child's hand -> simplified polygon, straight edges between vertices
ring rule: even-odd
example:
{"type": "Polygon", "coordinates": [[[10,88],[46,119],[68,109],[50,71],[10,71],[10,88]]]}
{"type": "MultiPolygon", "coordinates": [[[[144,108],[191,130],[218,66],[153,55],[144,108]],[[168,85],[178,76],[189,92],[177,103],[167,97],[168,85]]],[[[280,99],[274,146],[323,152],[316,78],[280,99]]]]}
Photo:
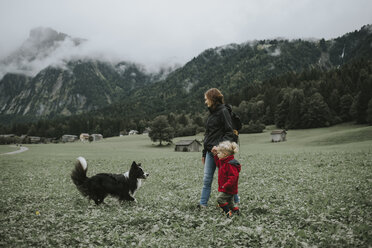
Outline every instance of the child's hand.
{"type": "Polygon", "coordinates": [[[217,153],[217,148],[218,147],[214,146],[211,151],[213,154],[214,155],[218,154],[217,153]]]}

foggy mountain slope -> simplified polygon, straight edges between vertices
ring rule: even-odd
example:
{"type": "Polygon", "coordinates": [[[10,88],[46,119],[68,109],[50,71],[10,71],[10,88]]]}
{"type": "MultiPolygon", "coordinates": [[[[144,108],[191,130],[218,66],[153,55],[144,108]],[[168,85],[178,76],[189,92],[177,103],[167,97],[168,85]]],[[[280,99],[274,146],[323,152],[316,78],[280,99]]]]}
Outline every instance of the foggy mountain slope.
{"type": "MultiPolygon", "coordinates": [[[[169,111],[179,111],[194,112],[203,106],[200,102],[206,89],[213,87],[220,88],[229,95],[239,94],[241,90],[254,82],[258,82],[290,72],[296,73],[310,68],[321,68],[325,70],[338,67],[355,59],[372,57],[371,43],[372,39],[371,25],[367,25],[361,29],[332,40],[266,40],[227,45],[206,50],[181,67],[175,70],[166,69],[157,73],[149,73],[143,66],[128,62],[112,63],[103,59],[80,57],[78,52],[84,41],[72,39],[68,36],[49,29],[34,32],[24,44],[30,44],[14,53],[2,62],[8,65],[20,65],[17,71],[29,72],[36,68],[22,67],[21,61],[27,61],[31,64],[42,61],[48,65],[32,76],[21,76],[17,73],[8,73],[0,81],[0,120],[10,120],[22,117],[26,120],[42,118],[53,118],[60,115],[65,116],[88,112],[93,110],[103,116],[152,116],[169,111]],[[67,43],[71,45],[71,50],[64,54],[60,45],[67,43]],[[29,51],[25,47],[34,47],[34,52],[29,51]],[[55,63],[47,64],[48,60],[55,63]]],[[[0,70],[8,67],[1,65],[0,70]]]]}
{"type": "Polygon", "coordinates": [[[39,27],[31,30],[27,39],[19,48],[11,53],[0,61],[0,79],[7,73],[18,73],[25,74],[29,76],[35,76],[40,71],[50,65],[57,64],[61,64],[62,60],[70,54],[76,52],[79,46],[87,40],[79,38],[73,38],[66,34],[58,32],[50,28],[44,27],[39,27]]]}
{"type": "Polygon", "coordinates": [[[5,120],[10,116],[23,116],[27,119],[33,120],[42,117],[52,118],[59,115],[67,116],[73,114],[77,114],[101,108],[128,96],[132,90],[163,78],[169,73],[170,69],[165,68],[157,73],[148,72],[142,65],[122,61],[117,63],[108,61],[104,59],[97,59],[96,55],[88,56],[80,50],[87,40],[77,38],[73,38],[66,34],[58,32],[50,28],[39,27],[31,30],[30,35],[20,48],[13,52],[0,62],[0,73],[5,73],[0,81],[0,113],[5,120]]]}
{"type": "Polygon", "coordinates": [[[0,91],[0,103],[3,107],[0,109],[1,115],[16,115],[51,118],[55,116],[77,114],[98,109],[118,101],[124,97],[128,96],[132,90],[138,87],[143,87],[152,81],[152,75],[147,74],[134,64],[126,63],[122,62],[116,65],[104,62],[89,60],[78,60],[68,62],[64,68],[49,66],[32,78],[24,76],[25,79],[20,83],[21,74],[6,74],[0,82],[0,88],[8,89],[5,91],[0,91]],[[15,87],[14,84],[22,84],[22,87],[15,87]]]}
{"type": "MultiPolygon", "coordinates": [[[[105,111],[113,116],[121,113],[133,117],[141,112],[143,116],[162,114],[175,111],[196,112],[201,111],[203,107],[202,101],[204,92],[209,88],[216,87],[224,91],[228,101],[236,106],[241,102],[235,102],[233,97],[242,93],[242,89],[246,89],[250,85],[288,73],[299,73],[305,70],[316,68],[323,70],[338,68],[355,60],[364,58],[368,59],[372,57],[372,38],[371,25],[367,25],[358,30],[332,40],[268,40],[249,42],[241,44],[232,44],[206,50],[180,68],[168,75],[166,79],[150,85],[145,88],[139,88],[129,97],[105,111]],[[127,112],[122,112],[131,106],[138,106],[137,111],[127,112]]],[[[254,94],[253,91],[247,94],[254,94]]]]}

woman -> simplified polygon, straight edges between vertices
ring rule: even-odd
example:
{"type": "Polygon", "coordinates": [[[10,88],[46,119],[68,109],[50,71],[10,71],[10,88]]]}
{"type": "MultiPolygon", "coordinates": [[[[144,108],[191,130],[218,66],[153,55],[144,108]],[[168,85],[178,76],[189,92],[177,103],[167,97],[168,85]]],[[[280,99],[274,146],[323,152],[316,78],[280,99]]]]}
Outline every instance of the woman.
{"type": "MultiPolygon", "coordinates": [[[[233,141],[234,138],[232,124],[230,113],[224,104],[224,98],[222,94],[219,90],[215,88],[211,88],[204,94],[205,102],[210,112],[210,113],[206,122],[206,130],[204,140],[204,146],[202,158],[202,162],[204,165],[204,171],[203,186],[201,194],[201,198],[198,207],[207,207],[207,203],[209,199],[211,191],[211,187],[216,166],[214,159],[213,153],[211,151],[213,147],[218,145],[220,142],[228,140],[229,141],[233,141]]],[[[234,202],[238,204],[239,200],[238,195],[234,195],[234,202]]]]}

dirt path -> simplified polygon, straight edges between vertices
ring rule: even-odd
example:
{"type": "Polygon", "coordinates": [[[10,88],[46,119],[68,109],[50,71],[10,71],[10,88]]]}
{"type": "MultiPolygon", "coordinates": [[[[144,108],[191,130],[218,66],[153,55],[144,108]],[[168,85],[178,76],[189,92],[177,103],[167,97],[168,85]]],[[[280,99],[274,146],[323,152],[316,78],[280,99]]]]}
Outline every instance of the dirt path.
{"type": "MultiPolygon", "coordinates": [[[[0,154],[1,155],[10,155],[19,153],[29,150],[29,148],[22,146],[21,145],[20,149],[12,152],[4,153],[0,154]]],[[[13,147],[15,147],[14,145],[13,147]]]]}

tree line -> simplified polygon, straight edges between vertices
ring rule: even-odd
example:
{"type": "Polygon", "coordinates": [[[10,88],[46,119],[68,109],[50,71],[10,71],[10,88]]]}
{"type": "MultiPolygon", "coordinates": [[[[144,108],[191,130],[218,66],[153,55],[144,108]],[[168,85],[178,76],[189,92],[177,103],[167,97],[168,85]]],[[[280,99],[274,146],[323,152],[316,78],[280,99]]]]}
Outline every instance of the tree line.
{"type": "Polygon", "coordinates": [[[288,73],[279,77],[270,79],[262,82],[256,82],[249,84],[241,90],[238,95],[229,96],[228,101],[232,102],[237,106],[233,109],[241,116],[243,123],[263,123],[267,125],[274,124],[280,128],[291,129],[323,127],[345,122],[354,121],[361,124],[372,124],[372,62],[368,60],[360,60],[353,63],[345,65],[341,68],[325,71],[319,68],[315,68],[299,73],[288,73]]]}

